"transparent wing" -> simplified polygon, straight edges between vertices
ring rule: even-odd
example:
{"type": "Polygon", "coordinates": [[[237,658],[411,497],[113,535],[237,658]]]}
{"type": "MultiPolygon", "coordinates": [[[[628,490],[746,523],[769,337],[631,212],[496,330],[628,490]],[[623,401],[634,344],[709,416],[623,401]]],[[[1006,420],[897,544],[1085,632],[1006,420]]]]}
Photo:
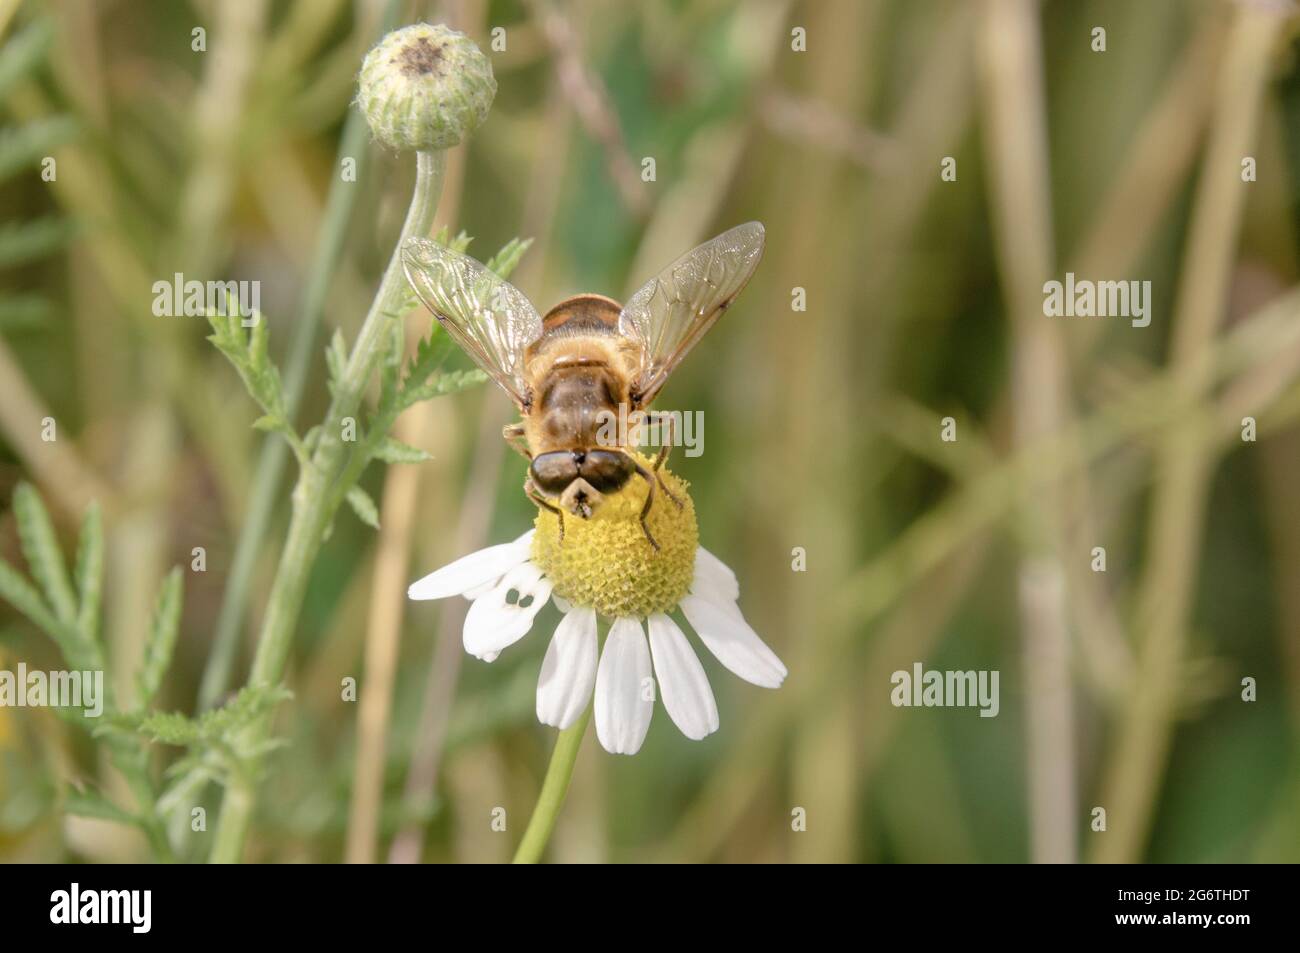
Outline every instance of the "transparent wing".
{"type": "Polygon", "coordinates": [[[402,247],[402,262],[407,279],[421,300],[461,348],[523,408],[530,398],[524,372],[524,351],[542,333],[542,318],[523,293],[476,261],[428,239],[411,238],[402,247]]]}
{"type": "Polygon", "coordinates": [[[735,299],[750,278],[761,257],[764,245],[764,227],[756,221],[736,227],[691,250],[638,290],[629,300],[619,316],[619,332],[638,346],[641,362],[631,391],[638,408],[650,404],[677,365],[735,299]]]}

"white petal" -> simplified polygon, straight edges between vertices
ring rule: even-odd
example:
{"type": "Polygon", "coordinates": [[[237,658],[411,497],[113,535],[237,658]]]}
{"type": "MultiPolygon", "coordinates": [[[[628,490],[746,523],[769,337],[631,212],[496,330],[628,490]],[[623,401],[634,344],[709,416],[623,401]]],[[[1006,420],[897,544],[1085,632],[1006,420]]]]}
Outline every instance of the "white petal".
{"type": "Polygon", "coordinates": [[[672,619],[660,612],[649,617],[649,637],[654,669],[664,706],[672,720],[686,737],[692,740],[699,740],[718,729],[719,721],[716,703],[703,667],[681,630],[672,619]]]}
{"type": "Polygon", "coordinates": [[[694,570],[694,580],[697,585],[701,583],[708,588],[722,595],[727,600],[734,601],[738,599],[740,590],[737,578],[732,570],[717,557],[701,546],[697,548],[694,570]]]}
{"type": "Polygon", "coordinates": [[[733,613],[702,596],[692,594],[683,598],[680,607],[706,646],[723,665],[739,677],[761,687],[778,688],[787,674],[787,669],[771,649],[762,641],[738,612],[733,613]]]}
{"type": "Polygon", "coordinates": [[[528,561],[507,572],[494,589],[475,600],[466,614],[463,633],[464,646],[468,653],[491,662],[500,651],[522,638],[529,631],[536,615],[547,601],[553,584],[544,577],[541,569],[528,561]],[[512,601],[509,597],[513,591],[518,597],[512,601]]]}
{"type": "Polygon", "coordinates": [[[552,601],[562,614],[568,614],[573,608],[572,604],[557,594],[552,593],[552,601]]]}
{"type": "Polygon", "coordinates": [[[500,577],[494,577],[479,586],[467,590],[461,594],[465,599],[471,602],[495,588],[500,581],[500,577]]]}
{"type": "Polygon", "coordinates": [[[698,579],[692,584],[690,595],[694,596],[743,621],[743,614],[736,600],[728,598],[708,581],[698,579]]]}
{"type": "Polygon", "coordinates": [[[495,545],[472,553],[447,565],[408,586],[408,598],[415,600],[432,600],[465,593],[500,577],[528,559],[531,540],[531,532],[510,543],[495,545]]]}
{"type": "Polygon", "coordinates": [[[536,702],[537,717],[541,723],[561,729],[569,728],[585,710],[591,700],[598,662],[598,649],[596,615],[593,608],[580,608],[567,613],[557,627],[543,661],[537,689],[536,702]]]}
{"type": "Polygon", "coordinates": [[[641,624],[637,619],[619,618],[611,626],[600,660],[595,687],[595,716],[598,740],[607,751],[618,754],[635,754],[640,748],[648,731],[653,711],[654,686],[650,653],[641,624]]]}

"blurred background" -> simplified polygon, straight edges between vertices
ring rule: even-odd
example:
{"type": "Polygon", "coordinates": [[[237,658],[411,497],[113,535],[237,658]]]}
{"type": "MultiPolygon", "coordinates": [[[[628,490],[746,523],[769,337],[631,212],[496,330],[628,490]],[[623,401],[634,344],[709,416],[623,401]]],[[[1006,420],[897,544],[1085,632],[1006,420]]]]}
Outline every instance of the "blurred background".
{"type": "MultiPolygon", "coordinates": [[[[89,501],[103,506],[107,547],[104,628],[112,679],[129,698],[159,584],[173,564],[185,569],[180,639],[157,706],[193,715],[243,684],[288,519],[290,474],[202,318],[154,317],[152,283],[186,277],[258,280],[277,362],[305,341],[300,431],[326,411],[324,344],[336,327],[354,337],[401,225],[415,168],[347,124],[360,61],[388,23],[445,22],[469,34],[490,57],[500,89],[487,123],[453,155],[438,220],[475,237],[469,253],[485,259],[515,235],[535,240],[512,279],[541,309],[579,290],[624,296],[686,249],[743,220],[765,222],[768,253],[744,296],[674,375],[658,406],[704,412],[704,455],[672,464],[692,485],[704,544],[738,572],[745,615],[791,670],[779,692],[750,687],[705,657],[722,728],[700,744],[683,739],[660,708],[637,757],[605,755],[590,729],[549,856],[564,861],[910,862],[1300,861],[1300,257],[1300,72],[1290,4],[1217,0],[698,0],[670,2],[239,0],[196,2],[0,2],[0,557],[24,568],[11,500],[21,480],[40,490],[69,559],[89,501]],[[890,674],[920,662],[928,669],[1000,671],[1000,712],[892,706],[890,674]],[[1044,317],[1042,284],[1069,271],[1084,279],[1151,281],[1151,320],[1044,317]],[[326,222],[343,222],[336,265],[312,278],[326,222]],[[325,289],[318,328],[304,288],[325,289]]],[[[405,584],[464,553],[523,533],[535,511],[519,490],[525,465],[498,438],[511,406],[483,386],[417,408],[398,426],[432,462],[366,471],[364,486],[382,507],[379,533],[342,511],[313,573],[274,730],[286,743],[268,762],[246,855],[255,861],[498,861],[510,858],[537,795],[555,734],[536,723],[533,691],[556,610],[491,667],[462,654],[463,601],[408,604],[405,584]],[[347,678],[357,678],[361,702],[340,699],[347,678]]],[[[46,708],[0,708],[0,860],[149,860],[147,840],[129,827],[69,811],[69,790],[125,790],[96,740],[46,708]]],[[[8,605],[0,604],[0,669],[64,667],[55,645],[8,605]]],[[[209,846],[181,820],[177,856],[202,860],[209,846]]],[[[160,778],[179,750],[155,745],[149,769],[160,778]]],[[[193,795],[214,819],[221,791],[209,784],[193,795]]]]}

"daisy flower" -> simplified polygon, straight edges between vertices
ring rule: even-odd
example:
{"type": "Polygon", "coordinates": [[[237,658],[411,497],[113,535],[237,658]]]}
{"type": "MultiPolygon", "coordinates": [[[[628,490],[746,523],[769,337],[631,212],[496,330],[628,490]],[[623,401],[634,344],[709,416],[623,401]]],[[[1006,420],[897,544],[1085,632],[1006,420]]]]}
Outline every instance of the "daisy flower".
{"type": "Polygon", "coordinates": [[[732,674],[764,688],[779,688],[788,669],[746,622],[738,605],[739,584],[733,571],[699,544],[695,512],[684,481],[662,468],[663,483],[681,505],[658,493],[647,519],[660,549],[650,545],[637,519],[648,489],[638,480],[605,502],[590,519],[566,518],[562,539],[557,515],[540,508],[534,528],[513,541],[473,552],[413,583],[407,593],[412,600],[430,600],[462,595],[471,601],[462,632],[466,651],[487,663],[526,635],[549,598],[563,614],[543,659],[536,695],[536,712],[541,723],[564,730],[576,722],[593,699],[598,741],[611,754],[636,754],[646,737],[658,694],[669,717],[687,738],[698,741],[719,728],[718,710],[706,673],[687,636],[669,614],[678,608],[703,644],[732,674]],[[602,650],[598,643],[597,616],[611,620],[602,650]]]}

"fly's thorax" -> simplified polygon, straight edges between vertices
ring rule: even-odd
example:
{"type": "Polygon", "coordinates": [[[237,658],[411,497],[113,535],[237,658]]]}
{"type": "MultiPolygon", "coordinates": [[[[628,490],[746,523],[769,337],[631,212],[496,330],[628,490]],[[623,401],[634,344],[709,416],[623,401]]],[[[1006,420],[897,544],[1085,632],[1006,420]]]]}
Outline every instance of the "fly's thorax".
{"type": "Polygon", "coordinates": [[[525,349],[524,360],[535,392],[542,380],[554,367],[577,363],[599,363],[614,366],[613,360],[618,354],[616,342],[620,340],[618,325],[620,306],[613,300],[597,294],[584,294],[569,298],[552,308],[541,321],[539,336],[525,349]]]}
{"type": "Polygon", "coordinates": [[[529,446],[534,455],[557,449],[590,449],[609,443],[602,433],[609,430],[608,420],[618,420],[621,405],[627,406],[629,384],[621,356],[614,347],[603,341],[588,342],[573,338],[565,348],[553,347],[535,358],[531,405],[524,421],[529,446]]]}
{"type": "MultiPolygon", "coordinates": [[[[646,521],[659,547],[658,551],[649,543],[638,519],[650,488],[648,482],[635,475],[615,493],[608,494],[589,520],[565,516],[563,541],[559,533],[559,517],[543,508],[538,511],[530,558],[551,579],[556,593],[576,606],[590,606],[609,619],[623,616],[644,617],[652,613],[671,611],[690,590],[698,541],[696,517],[686,482],[663,468],[660,473],[666,487],[683,504],[679,507],[658,488],[646,521]]],[[[649,471],[653,462],[642,454],[633,454],[638,462],[649,471]]]]}

